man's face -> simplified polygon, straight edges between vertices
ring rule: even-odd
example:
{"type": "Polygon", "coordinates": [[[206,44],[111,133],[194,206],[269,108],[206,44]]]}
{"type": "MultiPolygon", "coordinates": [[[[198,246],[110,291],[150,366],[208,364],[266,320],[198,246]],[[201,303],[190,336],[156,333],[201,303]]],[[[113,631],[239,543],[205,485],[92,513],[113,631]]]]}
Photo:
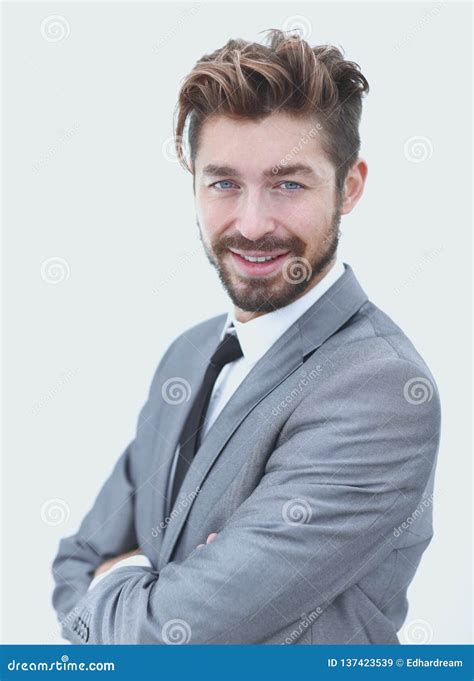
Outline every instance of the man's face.
{"type": "Polygon", "coordinates": [[[299,297],[322,277],[335,255],[339,235],[340,207],[335,185],[335,169],[322,150],[318,125],[310,118],[300,119],[275,112],[262,121],[235,120],[218,114],[206,120],[201,130],[200,143],[194,169],[195,194],[197,221],[206,254],[236,307],[253,315],[241,315],[243,320],[283,307],[299,297]],[[272,256],[264,262],[248,260],[272,256]]]}

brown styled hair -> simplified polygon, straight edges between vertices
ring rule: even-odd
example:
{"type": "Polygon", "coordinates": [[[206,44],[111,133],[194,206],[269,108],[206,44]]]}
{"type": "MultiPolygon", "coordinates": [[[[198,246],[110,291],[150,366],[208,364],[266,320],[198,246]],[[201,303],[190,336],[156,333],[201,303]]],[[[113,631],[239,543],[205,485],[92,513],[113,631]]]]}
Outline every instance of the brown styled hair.
{"type": "Polygon", "coordinates": [[[312,47],[299,35],[269,28],[269,46],[232,38],[224,46],[201,58],[183,82],[175,112],[175,146],[178,159],[185,168],[191,172],[198,150],[200,130],[204,121],[212,115],[221,114],[234,118],[261,119],[278,110],[296,116],[313,116],[319,125],[322,147],[336,169],[336,187],[341,193],[346,175],[359,154],[360,146],[359,126],[362,108],[362,95],[369,92],[369,85],[358,64],[344,59],[343,53],[336,46],[324,45],[312,47]],[[187,162],[184,147],[186,143],[191,164],[187,162]],[[188,127],[187,140],[183,134],[187,123],[188,127]]]}

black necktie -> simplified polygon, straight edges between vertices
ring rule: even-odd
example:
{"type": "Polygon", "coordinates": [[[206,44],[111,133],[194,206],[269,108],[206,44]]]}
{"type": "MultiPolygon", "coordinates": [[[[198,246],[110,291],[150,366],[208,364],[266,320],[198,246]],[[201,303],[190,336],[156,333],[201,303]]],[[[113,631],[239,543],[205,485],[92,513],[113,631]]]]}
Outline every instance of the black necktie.
{"type": "Polygon", "coordinates": [[[202,384],[197,394],[180,436],[179,443],[179,452],[173,484],[171,503],[169,508],[172,509],[179,490],[196,452],[199,436],[215,382],[222,368],[227,364],[243,356],[242,350],[238,339],[235,333],[227,332],[210,359],[202,384]]]}

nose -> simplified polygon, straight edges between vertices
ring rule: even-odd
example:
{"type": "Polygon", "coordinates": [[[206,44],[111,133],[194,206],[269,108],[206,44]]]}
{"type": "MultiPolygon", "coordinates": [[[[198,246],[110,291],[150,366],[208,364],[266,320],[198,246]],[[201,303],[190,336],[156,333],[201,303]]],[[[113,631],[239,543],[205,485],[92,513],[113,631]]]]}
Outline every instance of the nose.
{"type": "Polygon", "coordinates": [[[242,197],[242,201],[239,207],[237,222],[237,226],[241,234],[249,240],[256,241],[275,230],[275,224],[270,214],[264,198],[260,192],[248,192],[247,195],[242,197]]]}

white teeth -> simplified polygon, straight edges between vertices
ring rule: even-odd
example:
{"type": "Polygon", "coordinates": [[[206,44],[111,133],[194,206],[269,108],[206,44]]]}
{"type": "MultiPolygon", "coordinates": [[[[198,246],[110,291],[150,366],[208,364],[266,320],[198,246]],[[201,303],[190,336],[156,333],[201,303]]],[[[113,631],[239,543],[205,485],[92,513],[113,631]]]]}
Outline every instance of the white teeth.
{"type": "Polygon", "coordinates": [[[279,256],[254,257],[241,255],[244,259],[250,262],[264,262],[275,259],[275,258],[279,256]]]}

